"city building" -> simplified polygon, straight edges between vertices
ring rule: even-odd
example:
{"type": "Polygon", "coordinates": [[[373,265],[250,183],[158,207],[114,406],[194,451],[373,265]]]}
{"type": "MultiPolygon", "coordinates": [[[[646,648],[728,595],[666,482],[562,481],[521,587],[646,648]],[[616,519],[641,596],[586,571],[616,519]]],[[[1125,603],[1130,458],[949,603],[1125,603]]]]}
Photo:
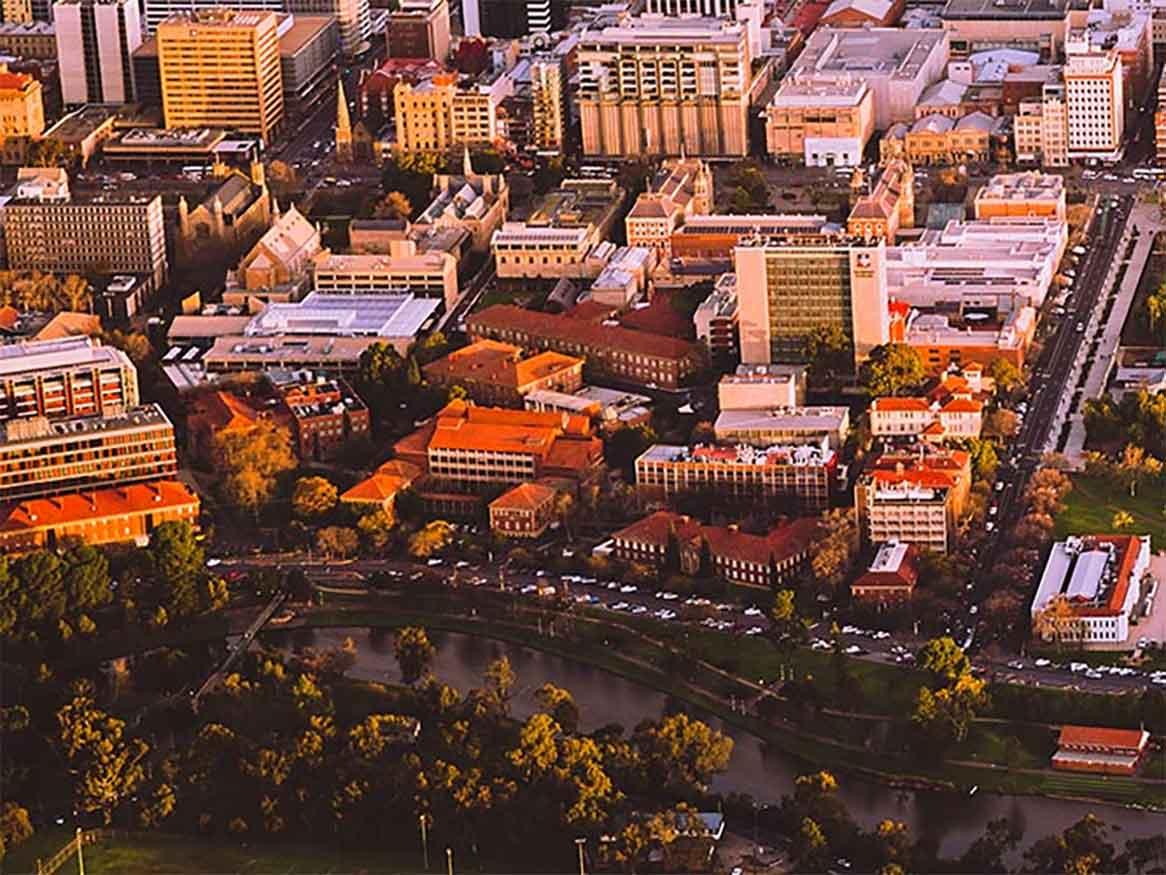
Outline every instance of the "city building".
{"type": "Polygon", "coordinates": [[[893,27],[902,16],[905,6],[905,0],[833,0],[819,20],[821,26],[842,27],[893,27]]]}
{"type": "Polygon", "coordinates": [[[1073,536],[1054,543],[1031,606],[1034,634],[1044,639],[1106,649],[1126,646],[1131,633],[1131,620],[1137,620],[1139,608],[1147,598],[1151,550],[1150,535],[1087,535],[1073,536]],[[1049,610],[1054,601],[1064,601],[1064,610],[1049,610]]]}
{"type": "Polygon", "coordinates": [[[762,214],[712,214],[690,216],[682,226],[673,232],[670,245],[673,261],[683,264],[685,259],[693,259],[699,265],[709,260],[724,260],[728,270],[736,247],[744,241],[759,237],[795,237],[800,234],[811,235],[823,233],[829,223],[825,216],[801,214],[771,215],[762,214]]]}
{"type": "Polygon", "coordinates": [[[563,479],[572,484],[589,483],[597,474],[603,459],[602,442],[593,435],[590,419],[567,414],[483,407],[462,401],[453,401],[417,432],[396,443],[395,457],[419,466],[428,476],[463,491],[480,491],[498,484],[513,485],[546,477],[563,479]]]}
{"type": "Polygon", "coordinates": [[[1106,161],[1118,160],[1123,148],[1125,102],[1121,62],[1115,51],[1102,53],[1069,55],[1064,69],[1068,138],[1068,154],[1070,158],[1094,158],[1106,161]]]}
{"type": "Polygon", "coordinates": [[[508,40],[519,39],[535,33],[548,33],[565,29],[568,23],[569,4],[563,0],[463,0],[462,6],[465,35],[478,37],[485,36],[508,40]]]}
{"type": "Polygon", "coordinates": [[[533,128],[531,142],[539,150],[559,152],[563,149],[569,120],[566,100],[563,64],[557,55],[540,53],[533,56],[530,62],[530,74],[533,128]]]}
{"type": "Polygon", "coordinates": [[[1089,8],[1084,25],[1071,27],[1066,36],[1065,49],[1066,55],[1115,52],[1121,65],[1124,95],[1128,101],[1141,101],[1147,96],[1154,68],[1151,17],[1148,11],[1139,11],[1129,8],[1089,8]]]}
{"type": "Polygon", "coordinates": [[[270,370],[267,375],[277,397],[287,411],[294,448],[301,462],[322,461],[333,458],[351,441],[370,437],[370,417],[368,409],[362,400],[344,380],[305,372],[270,370]]]}
{"type": "Polygon", "coordinates": [[[302,118],[309,115],[331,97],[336,83],[336,68],[340,46],[339,28],[335,19],[326,15],[290,15],[281,17],[279,23],[279,49],[284,110],[288,118],[302,118]]]}
{"type": "Polygon", "coordinates": [[[1045,167],[1064,167],[1069,165],[1068,138],[1068,113],[1065,84],[1059,81],[1042,86],[1042,97],[1020,101],[1017,114],[1013,119],[1014,145],[1017,161],[1037,163],[1045,167]]]}
{"type": "Polygon", "coordinates": [[[446,71],[435,72],[417,81],[404,78],[398,80],[393,88],[395,146],[404,151],[442,152],[466,146],[481,147],[492,146],[500,139],[499,105],[513,91],[513,82],[507,72],[494,70],[476,78],[446,71]]]}
{"type": "Polygon", "coordinates": [[[1063,725],[1060,730],[1057,743],[1057,750],[1052,757],[1051,766],[1055,769],[1107,775],[1134,775],[1149,749],[1150,733],[1144,729],[1127,729],[1085,726],[1063,725]]]}
{"type": "Polygon", "coordinates": [[[178,234],[175,243],[176,254],[188,263],[210,254],[228,253],[234,256],[251,244],[268,229],[272,216],[272,207],[262,163],[257,162],[252,165],[250,174],[222,165],[215,165],[211,184],[203,200],[191,208],[183,194],[178,197],[178,234]]]}
{"type": "Polygon", "coordinates": [[[840,451],[849,430],[849,408],[842,406],[810,406],[806,407],[775,407],[756,409],[738,409],[722,410],[713,424],[716,441],[726,444],[746,444],[757,447],[767,447],[781,444],[818,443],[824,438],[831,449],[840,451]]]}
{"type": "Polygon", "coordinates": [[[873,188],[858,197],[847,218],[847,231],[851,236],[871,240],[881,240],[888,244],[893,244],[900,229],[912,229],[915,225],[914,171],[909,163],[901,160],[892,160],[886,164],[873,188]]]}
{"type": "MultiPolygon", "coordinates": [[[[625,310],[638,300],[648,290],[650,278],[657,264],[656,249],[639,246],[624,246],[614,251],[592,283],[586,294],[591,302],[618,310],[625,310]]],[[[555,300],[553,293],[548,300],[555,300]]]]}
{"type": "MultiPolygon", "coordinates": [[[[369,0],[283,0],[285,11],[297,15],[328,16],[336,19],[339,29],[341,52],[348,58],[354,58],[366,51],[370,46],[370,38],[373,32],[369,0]]],[[[192,0],[166,0],[166,2],[188,3],[192,0]]],[[[243,3],[252,3],[258,0],[242,0],[243,3]]],[[[205,0],[194,0],[194,2],[205,2],[205,0]]],[[[157,2],[157,0],[147,0],[147,2],[157,2]]]]}
{"type": "Polygon", "coordinates": [[[888,129],[880,143],[880,157],[884,162],[894,158],[904,159],[916,166],[938,164],[947,165],[989,162],[996,153],[996,147],[1006,141],[1007,120],[977,111],[956,119],[940,114],[932,114],[919,119],[909,126],[899,123],[888,129]]]}
{"type": "Polygon", "coordinates": [[[825,324],[841,328],[851,345],[856,366],[869,355],[872,349],[888,341],[886,246],[881,240],[870,241],[842,235],[836,231],[777,238],[758,238],[742,242],[735,250],[734,259],[740,315],[741,353],[743,363],[763,363],[801,360],[805,336],[825,324]]]}
{"type": "MultiPolygon", "coordinates": [[[[458,228],[467,230],[471,236],[471,248],[477,252],[488,252],[493,235],[504,223],[509,207],[509,188],[503,174],[475,174],[466,148],[461,174],[435,174],[432,200],[413,222],[413,227],[421,233],[430,228],[458,228]]],[[[354,251],[358,251],[356,241],[350,241],[354,251]]]]}
{"type": "Polygon", "coordinates": [[[982,426],[983,402],[974,399],[956,396],[943,401],[922,397],[881,397],[873,399],[870,406],[871,434],[877,437],[900,437],[939,442],[949,439],[962,439],[979,438],[982,426]]]}
{"type": "Polygon", "coordinates": [[[416,465],[394,459],[381,464],[371,476],[359,482],[340,495],[339,502],[344,506],[352,509],[360,514],[381,510],[390,515],[393,513],[396,496],[415,482],[421,475],[421,469],[416,465]]]}
{"type": "Polygon", "coordinates": [[[748,150],[748,114],[753,83],[752,60],[746,26],[715,19],[641,17],[615,25],[584,29],[580,34],[577,52],[578,81],[573,98],[580,115],[584,155],[612,157],[689,154],[712,157],[744,156],[748,150]]]}
{"type": "Polygon", "coordinates": [[[1155,152],[1156,160],[1160,163],[1166,163],[1166,65],[1163,70],[1158,83],[1156,108],[1154,116],[1155,134],[1155,152]]]}
{"type": "Polygon", "coordinates": [[[0,53],[19,58],[41,61],[50,61],[57,59],[57,47],[54,27],[50,22],[36,21],[16,21],[6,18],[0,25],[0,53]]]}
{"type": "Polygon", "coordinates": [[[937,29],[862,27],[852,28],[820,27],[814,31],[783,81],[794,81],[806,87],[812,82],[826,95],[832,88],[841,93],[850,93],[853,101],[858,94],[851,83],[861,81],[870,90],[874,117],[874,129],[885,130],[896,122],[913,123],[915,107],[927,88],[944,77],[949,57],[948,33],[937,29]]]}
{"type": "Polygon", "coordinates": [[[272,225],[241,260],[236,271],[236,281],[247,291],[269,290],[297,285],[306,281],[316,257],[322,251],[319,230],[292,205],[286,211],[276,217],[272,225]]]}
{"type": "Polygon", "coordinates": [[[631,392],[592,385],[583,387],[571,394],[548,390],[534,390],[524,396],[524,409],[539,411],[555,411],[586,416],[598,425],[602,432],[610,432],[623,428],[650,424],[653,401],[650,397],[631,392]]]}
{"type": "Polygon", "coordinates": [[[884,603],[909,601],[918,579],[917,552],[913,544],[890,542],[880,545],[869,568],[849,585],[851,593],[855,599],[884,603]]]}
{"type": "Polygon", "coordinates": [[[78,336],[55,340],[21,341],[0,346],[0,421],[40,416],[50,419],[114,414],[139,405],[139,397],[136,367],[124,352],[87,336],[78,336]]]}
{"type": "Polygon", "coordinates": [[[863,542],[869,545],[894,541],[913,544],[917,548],[945,554],[954,546],[958,521],[964,510],[970,493],[971,477],[970,457],[964,450],[919,449],[884,453],[874,458],[860,475],[855,485],[855,506],[863,542]]]}
{"type": "Polygon", "coordinates": [[[701,347],[691,342],[637,330],[585,321],[568,316],[537,312],[510,305],[495,305],[466,318],[466,332],[472,340],[487,338],[514,344],[525,348],[548,349],[564,354],[583,357],[587,379],[613,379],[635,385],[672,390],[685,386],[705,363],[701,347]]]}
{"type": "Polygon", "coordinates": [[[718,277],[712,292],[698,305],[693,314],[693,323],[698,341],[707,347],[711,359],[719,361],[731,361],[740,355],[739,308],[736,286],[736,274],[726,273],[718,277]]]}
{"type": "Polygon", "coordinates": [[[996,174],[976,192],[974,203],[974,214],[976,219],[984,220],[999,217],[1044,217],[1066,221],[1066,196],[1064,178],[1057,174],[1047,174],[1031,172],[996,174]]]}
{"type": "Polygon", "coordinates": [[[650,447],[635,460],[636,489],[646,498],[660,500],[686,494],[701,493],[746,503],[783,499],[795,502],[803,513],[814,513],[827,509],[838,470],[838,458],[824,437],[820,443],[765,447],[706,445],[688,446],[657,444],[650,447]]]}
{"type": "Polygon", "coordinates": [[[370,254],[336,254],[326,249],[316,255],[312,264],[313,287],[315,291],[335,295],[349,293],[367,295],[379,293],[410,294],[419,297],[437,298],[448,311],[455,305],[458,295],[457,262],[450,254],[432,251],[417,253],[414,242],[406,240],[394,246],[390,255],[370,254]]]}
{"type": "Polygon", "coordinates": [[[173,477],[178,471],[173,427],[158,405],[147,405],[104,416],[71,418],[50,421],[45,416],[9,420],[0,427],[0,503],[86,491],[95,488],[173,477]]]}
{"type": "Polygon", "coordinates": [[[952,55],[961,59],[983,50],[1010,48],[1037,52],[1041,58],[1057,59],[1062,53],[1070,19],[1070,0],[1018,0],[1002,3],[997,0],[947,0],[940,13],[943,28],[950,38],[952,55]]]}
{"type": "Polygon", "coordinates": [[[739,365],[734,373],[723,375],[718,384],[718,406],[721,411],[740,410],[758,410],[799,407],[805,404],[807,384],[807,367],[803,365],[773,364],[763,365],[739,365]]]}
{"type": "Polygon", "coordinates": [[[557,492],[554,488],[535,482],[524,482],[513,487],[491,502],[488,507],[490,529],[493,534],[508,538],[535,539],[541,537],[555,520],[557,492]]]}
{"type": "Polygon", "coordinates": [[[613,554],[623,561],[641,563],[657,568],[665,567],[670,544],[675,545],[678,567],[671,570],[688,574],[713,573],[735,584],[770,589],[792,583],[808,562],[810,545],[818,533],[819,525],[817,519],[801,518],[778,526],[763,535],[742,532],[738,526],[719,526],[705,525],[687,516],[662,510],[653,513],[612,534],[611,541],[613,554]],[[702,555],[706,551],[712,568],[701,569],[702,555]]]}
{"type": "Polygon", "coordinates": [[[813,167],[861,165],[867,144],[875,131],[874,92],[862,78],[823,79],[801,74],[791,74],[784,78],[766,110],[766,146],[769,154],[780,159],[798,161],[813,167]]]}
{"type": "Polygon", "coordinates": [[[708,164],[698,158],[665,159],[644,194],[639,195],[625,219],[626,240],[629,246],[641,246],[655,249],[660,260],[671,257],[671,236],[691,215],[707,215],[711,210],[714,200],[712,172],[708,164]]]}
{"type": "Polygon", "coordinates": [[[25,552],[40,549],[55,550],[76,542],[94,546],[119,543],[132,543],[139,547],[145,547],[154,528],[165,522],[186,522],[197,526],[201,500],[183,483],[177,480],[161,479],[143,483],[134,483],[65,494],[44,498],[31,498],[0,507],[0,552],[9,553],[25,552]]]}
{"type": "Polygon", "coordinates": [[[449,6],[447,0],[403,0],[397,9],[389,13],[387,39],[388,58],[430,58],[443,62],[449,53],[451,41],[449,6]]]}
{"type": "Polygon", "coordinates": [[[139,16],[141,4],[132,0],[56,0],[52,7],[52,18],[56,41],[62,101],[67,105],[132,103],[135,98],[133,71],[130,58],[142,41],[142,30],[139,16]]]}
{"type": "Polygon", "coordinates": [[[269,143],[283,126],[285,114],[277,16],[273,12],[233,10],[218,8],[174,15],[159,24],[156,33],[165,125],[169,127],[215,127],[255,134],[269,143]]]}
{"type": "Polygon", "coordinates": [[[6,63],[0,62],[0,163],[7,165],[21,165],[26,163],[31,142],[43,134],[45,126],[42,86],[38,80],[25,73],[10,72],[6,63]]]}
{"type": "Polygon", "coordinates": [[[151,295],[164,284],[168,272],[164,222],[161,196],[98,194],[88,198],[71,198],[65,171],[48,168],[22,168],[3,210],[3,230],[9,270],[39,270],[50,273],[112,276],[131,274],[141,277],[151,295]]]}
{"type": "Polygon", "coordinates": [[[520,347],[492,340],[479,340],[424,366],[421,371],[428,382],[439,387],[459,386],[465,389],[469,398],[477,404],[513,407],[522,407],[524,397],[534,391],[545,390],[570,393],[582,388],[583,358],[549,351],[525,355],[520,347]]]}
{"type": "Polygon", "coordinates": [[[955,314],[922,312],[896,300],[892,309],[891,341],[909,345],[919,353],[929,373],[940,374],[952,366],[965,366],[973,362],[988,367],[994,360],[1004,360],[1022,369],[1036,330],[1036,311],[1030,306],[1024,306],[993,318],[972,320],[955,314]]]}

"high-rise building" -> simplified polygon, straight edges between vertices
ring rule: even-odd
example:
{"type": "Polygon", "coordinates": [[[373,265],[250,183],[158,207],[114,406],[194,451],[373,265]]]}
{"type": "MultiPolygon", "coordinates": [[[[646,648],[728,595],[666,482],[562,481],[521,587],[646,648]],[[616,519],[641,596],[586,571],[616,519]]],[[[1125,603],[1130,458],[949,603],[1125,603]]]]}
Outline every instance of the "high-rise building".
{"type": "MultiPolygon", "coordinates": [[[[145,31],[152,36],[161,23],[172,16],[216,8],[225,5],[221,0],[143,0],[145,9],[144,13],[145,31]]],[[[238,11],[266,11],[283,12],[287,6],[284,0],[232,0],[229,5],[231,9],[238,11]]]]}
{"type": "Polygon", "coordinates": [[[0,346],[0,421],[38,416],[55,419],[73,416],[107,415],[137,406],[139,399],[136,367],[123,351],[100,343],[89,337],[80,336],[61,339],[24,342],[0,346]]]}
{"type": "Polygon", "coordinates": [[[1063,167],[1069,165],[1068,142],[1068,126],[1065,84],[1059,80],[1042,86],[1042,96],[1021,101],[1013,121],[1016,157],[1018,161],[1038,162],[1045,167],[1063,167]]]}
{"type": "Polygon", "coordinates": [[[531,59],[531,86],[533,110],[533,143],[537,148],[547,150],[561,150],[564,144],[566,123],[565,101],[562,64],[556,55],[537,55],[531,59]]]}
{"type": "Polygon", "coordinates": [[[216,127],[256,134],[269,142],[284,122],[284,105],[277,18],[274,12],[238,12],[222,8],[173,16],[158,26],[157,36],[165,125],[172,128],[197,127],[216,127]]]}
{"type": "Polygon", "coordinates": [[[584,155],[597,156],[679,155],[682,150],[697,156],[744,156],[748,149],[748,111],[752,83],[751,54],[745,26],[713,19],[683,19],[646,17],[581,32],[577,58],[579,74],[575,99],[580,112],[584,155]]]}
{"type": "Polygon", "coordinates": [[[17,23],[30,23],[34,21],[33,7],[30,0],[1,0],[0,5],[0,17],[4,22],[17,23]]]}
{"type": "Polygon", "coordinates": [[[742,361],[749,364],[801,360],[805,337],[822,325],[841,328],[851,343],[856,364],[866,358],[874,347],[888,342],[889,328],[885,242],[832,234],[823,229],[816,233],[757,238],[744,241],[735,250],[741,350],[742,361]]]}
{"type": "Polygon", "coordinates": [[[519,38],[536,33],[546,33],[564,29],[567,25],[569,3],[564,0],[463,0],[463,17],[466,35],[478,35],[509,39],[519,38]]]}
{"type": "Polygon", "coordinates": [[[1164,67],[1157,87],[1157,108],[1155,112],[1155,130],[1156,158],[1159,163],[1166,162],[1166,67],[1164,67]]]}
{"type": "Polygon", "coordinates": [[[28,74],[8,72],[6,64],[0,62],[0,143],[2,147],[2,163],[9,165],[24,163],[29,142],[43,133],[45,126],[41,83],[28,74]]]}
{"type": "Polygon", "coordinates": [[[1124,106],[1122,64],[1115,51],[1069,55],[1064,70],[1067,115],[1068,151],[1069,158],[1095,158],[1113,160],[1121,154],[1124,129],[1124,106]]]}
{"type": "Polygon", "coordinates": [[[285,0],[284,5],[286,11],[296,14],[330,15],[337,19],[340,32],[341,51],[348,57],[353,57],[367,50],[372,29],[369,0],[285,0]]]}
{"type": "Polygon", "coordinates": [[[64,170],[23,168],[19,173],[18,181],[3,209],[4,234],[9,267],[14,270],[38,270],[43,272],[111,275],[132,274],[141,277],[148,292],[155,292],[167,279],[167,264],[165,231],[161,196],[104,196],[71,199],[64,170]]]}
{"type": "Polygon", "coordinates": [[[116,104],[133,102],[135,93],[131,55],[143,40],[137,0],[57,0],[53,6],[53,18],[57,44],[62,100],[67,105],[94,103],[116,104]]]}
{"type": "Polygon", "coordinates": [[[481,146],[493,143],[499,137],[498,108],[502,100],[512,90],[508,74],[502,73],[487,81],[462,82],[456,73],[440,72],[419,82],[399,81],[394,90],[396,144],[404,151],[442,151],[461,146],[481,146]]]}
{"type": "Polygon", "coordinates": [[[390,14],[387,35],[388,56],[392,58],[431,58],[442,62],[449,53],[451,39],[449,6],[447,0],[402,0],[398,9],[390,14]]]}

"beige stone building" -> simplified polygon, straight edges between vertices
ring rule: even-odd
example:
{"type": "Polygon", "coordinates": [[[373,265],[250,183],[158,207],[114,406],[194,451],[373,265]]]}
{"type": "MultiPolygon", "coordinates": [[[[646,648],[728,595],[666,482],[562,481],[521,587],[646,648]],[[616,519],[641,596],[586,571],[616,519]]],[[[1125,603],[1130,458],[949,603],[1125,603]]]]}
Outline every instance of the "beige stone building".
{"type": "Polygon", "coordinates": [[[314,291],[332,294],[410,293],[416,297],[439,298],[447,309],[452,308],[458,297],[457,267],[455,259],[447,253],[432,251],[418,253],[412,241],[405,240],[393,246],[390,254],[335,254],[326,249],[314,257],[312,268],[314,291]]]}
{"type": "Polygon", "coordinates": [[[803,161],[808,166],[856,166],[862,163],[863,152],[875,129],[874,94],[862,78],[820,81],[796,76],[786,78],[766,110],[766,144],[768,153],[776,157],[803,161]]]}
{"type": "Polygon", "coordinates": [[[1080,54],[1070,55],[1064,68],[1068,135],[1068,153],[1070,158],[1098,158],[1104,160],[1114,160],[1121,154],[1124,131],[1124,104],[1122,66],[1117,54],[1111,51],[1104,53],[1080,54]]]}
{"type": "Polygon", "coordinates": [[[1038,163],[1045,167],[1064,167],[1069,165],[1068,142],[1068,117],[1064,83],[1057,82],[1044,85],[1041,98],[1021,101],[1013,121],[1015,154],[1018,161],[1038,163]]]}
{"type": "Polygon", "coordinates": [[[396,129],[396,146],[405,151],[443,151],[464,146],[483,146],[493,144],[500,136],[498,113],[499,105],[507,93],[507,80],[504,73],[490,81],[477,82],[460,77],[457,73],[438,72],[416,83],[401,79],[393,91],[396,129]]]}
{"type": "Polygon", "coordinates": [[[45,123],[41,83],[28,74],[9,72],[6,63],[0,63],[0,142],[2,149],[0,160],[7,165],[19,165],[26,161],[29,143],[43,134],[45,123]]]}
{"type": "Polygon", "coordinates": [[[626,238],[629,246],[639,246],[653,248],[661,259],[671,256],[671,234],[692,215],[704,215],[710,212],[714,201],[712,172],[708,164],[700,159],[681,158],[676,160],[666,160],[646,191],[639,196],[625,219],[626,238]]]}
{"type": "Polygon", "coordinates": [[[577,53],[578,83],[574,97],[580,113],[584,155],[618,157],[680,154],[682,150],[701,156],[744,156],[748,150],[748,113],[752,81],[751,58],[747,29],[740,24],[709,19],[643,18],[583,31],[577,53]]]}

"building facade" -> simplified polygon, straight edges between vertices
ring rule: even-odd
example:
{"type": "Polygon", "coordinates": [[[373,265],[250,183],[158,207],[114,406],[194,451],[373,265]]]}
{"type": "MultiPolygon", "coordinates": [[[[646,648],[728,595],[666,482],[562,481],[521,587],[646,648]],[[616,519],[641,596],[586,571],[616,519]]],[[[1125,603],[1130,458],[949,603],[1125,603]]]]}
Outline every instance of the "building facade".
{"type": "Polygon", "coordinates": [[[474,403],[510,407],[522,407],[524,397],[531,392],[543,390],[571,393],[583,387],[583,358],[547,351],[526,356],[520,347],[491,340],[479,340],[424,366],[422,372],[429,383],[442,387],[462,386],[474,403]]]}
{"type": "Polygon", "coordinates": [[[388,58],[430,58],[443,63],[449,53],[451,40],[449,6],[447,0],[404,0],[396,10],[389,15],[387,38],[388,58]]]}
{"type": "Polygon", "coordinates": [[[67,106],[91,103],[121,104],[134,102],[135,94],[131,56],[142,41],[142,29],[139,16],[140,4],[131,0],[58,0],[52,6],[60,75],[62,100],[67,106]]]}
{"type": "Polygon", "coordinates": [[[862,163],[864,150],[875,130],[874,94],[862,79],[852,79],[820,81],[790,76],[785,78],[766,111],[766,144],[769,154],[780,159],[800,161],[807,166],[857,166],[862,163]]]}
{"type": "Polygon", "coordinates": [[[861,534],[865,544],[903,542],[941,554],[947,553],[954,545],[958,521],[966,505],[971,483],[970,457],[963,450],[935,451],[925,453],[903,452],[882,454],[876,458],[860,476],[854,488],[855,504],[861,534]]]}
{"type": "Polygon", "coordinates": [[[556,517],[556,490],[540,483],[520,483],[491,502],[488,509],[491,532],[502,537],[525,539],[537,539],[545,533],[556,517]]]}
{"type": "Polygon", "coordinates": [[[80,336],[55,340],[29,341],[0,346],[0,421],[33,417],[58,418],[110,415],[138,406],[139,397],[136,367],[124,352],[88,337],[80,336]]]}
{"type": "Polygon", "coordinates": [[[1064,68],[1064,80],[1066,97],[1068,154],[1070,158],[1095,158],[1103,160],[1116,160],[1121,153],[1123,145],[1125,107],[1121,63],[1115,52],[1070,55],[1064,68]]]}
{"type": "Polygon", "coordinates": [[[312,263],[313,286],[315,291],[330,294],[410,293],[416,297],[438,298],[447,309],[453,308],[458,296],[457,264],[455,259],[447,253],[431,251],[419,254],[411,244],[402,247],[398,254],[382,255],[359,255],[333,254],[327,249],[317,255],[312,263]]]}
{"type": "Polygon", "coordinates": [[[40,137],[45,128],[42,84],[29,74],[9,72],[5,63],[0,63],[0,162],[6,165],[20,165],[26,162],[31,141],[40,137]]]}

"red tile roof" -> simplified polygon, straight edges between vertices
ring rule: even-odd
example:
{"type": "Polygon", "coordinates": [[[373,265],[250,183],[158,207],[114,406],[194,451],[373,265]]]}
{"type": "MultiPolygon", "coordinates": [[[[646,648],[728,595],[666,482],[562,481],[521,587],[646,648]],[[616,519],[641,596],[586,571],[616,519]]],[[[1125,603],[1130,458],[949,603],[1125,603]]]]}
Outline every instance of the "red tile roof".
{"type": "Polygon", "coordinates": [[[199,504],[199,499],[185,484],[174,480],[159,480],[148,483],[141,483],[45,498],[32,499],[0,508],[0,532],[9,534],[25,530],[36,530],[89,520],[94,520],[199,504]]]}
{"type": "Polygon", "coordinates": [[[1059,732],[1058,747],[1104,747],[1122,749],[1142,749],[1148,741],[1148,733],[1142,730],[1066,725],[1059,732]]]}
{"type": "Polygon", "coordinates": [[[509,490],[490,503],[490,509],[506,509],[534,511],[541,507],[548,501],[553,499],[556,493],[554,489],[540,484],[527,482],[520,484],[509,490]]]}
{"type": "Polygon", "coordinates": [[[765,535],[757,535],[740,531],[734,527],[706,526],[687,516],[667,511],[658,511],[614,533],[614,539],[664,548],[668,543],[670,532],[675,532],[677,539],[695,550],[699,550],[702,539],[707,540],[712,554],[715,558],[736,560],[756,565],[767,565],[771,557],[779,562],[804,552],[818,531],[819,523],[816,518],[800,518],[775,528],[765,535]]]}
{"type": "Polygon", "coordinates": [[[872,407],[878,412],[926,412],[931,408],[925,399],[914,397],[878,397],[873,400],[872,407]]]}

